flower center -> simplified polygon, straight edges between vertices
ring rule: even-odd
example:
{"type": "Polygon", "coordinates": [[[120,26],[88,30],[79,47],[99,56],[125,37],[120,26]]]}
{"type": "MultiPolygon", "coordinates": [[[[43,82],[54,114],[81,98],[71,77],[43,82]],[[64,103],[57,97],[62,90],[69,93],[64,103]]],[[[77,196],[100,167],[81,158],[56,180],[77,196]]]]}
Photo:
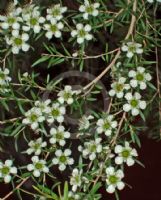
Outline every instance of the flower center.
{"type": "Polygon", "coordinates": [[[0,79],[5,80],[5,74],[4,73],[0,73],[0,79]]]}
{"type": "Polygon", "coordinates": [[[59,110],[55,109],[52,110],[52,115],[55,117],[59,116],[60,113],[59,110]]]}
{"type": "Polygon", "coordinates": [[[59,8],[55,8],[54,10],[53,8],[52,15],[55,16],[59,16],[61,13],[59,8]]]}
{"type": "Polygon", "coordinates": [[[5,166],[1,169],[1,173],[4,175],[10,174],[9,173],[10,170],[9,167],[5,166]]]}
{"type": "Polygon", "coordinates": [[[86,12],[90,14],[92,13],[94,9],[93,10],[93,6],[87,6],[86,8],[86,12]]]}
{"type": "Polygon", "coordinates": [[[136,48],[135,44],[131,44],[128,48],[129,51],[135,53],[136,52],[136,48]]]}
{"type": "Polygon", "coordinates": [[[32,114],[30,118],[32,122],[33,122],[37,121],[37,115],[33,114],[32,114]]]}
{"type": "Polygon", "coordinates": [[[110,128],[110,123],[107,121],[106,121],[103,126],[104,129],[106,130],[110,128]]]}
{"type": "Polygon", "coordinates": [[[116,91],[119,92],[123,90],[123,86],[125,85],[117,83],[115,87],[116,91]]]}
{"type": "Polygon", "coordinates": [[[86,31],[82,29],[80,30],[79,31],[79,36],[81,37],[85,37],[86,35],[86,31]]]}
{"type": "Polygon", "coordinates": [[[62,155],[62,157],[61,155],[59,159],[61,163],[65,163],[67,160],[66,156],[64,155],[62,155]]]}
{"type": "Polygon", "coordinates": [[[15,37],[14,42],[17,46],[21,46],[22,44],[22,39],[20,38],[16,38],[15,37]]]}
{"type": "Polygon", "coordinates": [[[39,143],[35,143],[33,147],[35,150],[41,149],[40,148],[40,144],[39,143]]]}
{"type": "Polygon", "coordinates": [[[71,97],[71,93],[67,92],[65,92],[64,95],[64,99],[69,99],[71,97]]]}
{"type": "Polygon", "coordinates": [[[37,24],[37,19],[35,18],[31,18],[30,20],[30,24],[34,26],[37,24]]]}
{"type": "Polygon", "coordinates": [[[13,18],[8,18],[8,22],[9,24],[13,24],[15,21],[15,19],[13,18]]]}
{"type": "Polygon", "coordinates": [[[51,25],[50,30],[51,28],[51,31],[55,33],[57,30],[58,30],[56,25],[51,25]]]}
{"type": "Polygon", "coordinates": [[[90,146],[90,152],[96,152],[96,145],[94,144],[90,146]]]}
{"type": "Polygon", "coordinates": [[[64,138],[63,135],[63,133],[61,132],[57,132],[56,137],[56,139],[60,140],[64,138]]]}
{"type": "Polygon", "coordinates": [[[35,164],[35,168],[39,170],[41,170],[43,168],[43,164],[40,162],[39,162],[35,164]]]}
{"type": "Polygon", "coordinates": [[[137,107],[138,103],[139,102],[135,99],[133,99],[133,101],[132,99],[130,103],[132,107],[137,107]]]}
{"type": "Polygon", "coordinates": [[[109,177],[109,182],[112,184],[116,184],[118,180],[118,178],[114,175],[113,175],[109,177]]]}
{"type": "Polygon", "coordinates": [[[127,158],[130,156],[130,152],[128,150],[124,150],[121,154],[122,154],[122,157],[127,158]]]}
{"type": "Polygon", "coordinates": [[[144,79],[144,78],[143,74],[138,74],[137,73],[136,78],[138,81],[143,81],[144,79]]]}

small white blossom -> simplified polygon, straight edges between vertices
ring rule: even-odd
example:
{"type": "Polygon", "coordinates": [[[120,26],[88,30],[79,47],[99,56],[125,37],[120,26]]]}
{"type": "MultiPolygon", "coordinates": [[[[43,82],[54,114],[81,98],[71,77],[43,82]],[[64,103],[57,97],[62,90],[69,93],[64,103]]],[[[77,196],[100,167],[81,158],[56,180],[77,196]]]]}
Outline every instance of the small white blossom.
{"type": "Polygon", "coordinates": [[[6,160],[4,163],[0,162],[0,179],[3,179],[5,183],[9,183],[11,181],[12,175],[12,174],[15,175],[17,174],[17,168],[13,166],[13,161],[11,160],[6,160]]]}
{"type": "Polygon", "coordinates": [[[23,26],[23,30],[26,31],[30,31],[28,30],[33,29],[34,33],[39,33],[41,29],[42,24],[45,22],[45,18],[41,16],[40,15],[40,11],[37,9],[39,9],[38,7],[34,8],[32,8],[34,9],[29,12],[25,13],[23,13],[23,19],[25,23],[25,26],[23,26]]]}
{"type": "Polygon", "coordinates": [[[80,200],[80,195],[77,194],[72,192],[73,191],[69,191],[68,196],[68,200],[80,200]]]}
{"type": "Polygon", "coordinates": [[[79,11],[82,12],[83,12],[83,17],[84,19],[88,19],[89,15],[96,17],[99,13],[97,9],[98,7],[99,9],[100,4],[99,3],[95,3],[91,4],[88,0],[84,0],[84,5],[82,5],[79,7],[79,11]]]}
{"type": "Polygon", "coordinates": [[[75,91],[73,91],[71,86],[67,85],[64,87],[64,90],[61,90],[58,94],[58,100],[62,105],[65,101],[67,104],[72,104],[74,100],[73,98],[73,94],[75,94],[75,91]]]}
{"type": "Polygon", "coordinates": [[[9,85],[10,80],[11,82],[11,77],[8,76],[9,72],[9,69],[5,68],[6,69],[1,69],[0,67],[0,92],[4,93],[9,91],[8,87],[9,85]]]}
{"type": "Polygon", "coordinates": [[[38,138],[38,139],[34,141],[35,140],[30,141],[28,145],[30,148],[28,148],[26,152],[29,156],[30,155],[33,153],[36,155],[40,155],[42,150],[42,148],[46,147],[47,146],[47,142],[44,141],[43,143],[42,138],[38,138]]]}
{"type": "Polygon", "coordinates": [[[25,124],[30,125],[33,130],[37,129],[39,125],[39,123],[43,122],[45,119],[45,118],[42,114],[41,109],[34,107],[33,108],[26,112],[25,115],[25,117],[27,118],[23,119],[22,123],[25,124]]]}
{"type": "Polygon", "coordinates": [[[37,101],[35,102],[35,106],[40,109],[42,113],[46,114],[50,112],[51,108],[50,107],[51,100],[49,99],[48,99],[44,101],[37,101]]]}
{"type": "Polygon", "coordinates": [[[2,29],[5,29],[6,30],[10,28],[17,30],[21,29],[20,28],[20,23],[22,22],[22,18],[18,15],[21,13],[22,9],[21,8],[17,8],[15,9],[6,16],[2,16],[1,14],[0,18],[1,24],[2,29]]]}
{"type": "Polygon", "coordinates": [[[111,166],[107,168],[106,171],[107,179],[106,177],[106,182],[107,186],[106,191],[109,193],[114,193],[116,189],[121,190],[125,187],[124,181],[123,183],[122,181],[122,177],[123,179],[124,175],[123,171],[119,169],[120,170],[115,170],[113,166],[112,168],[111,166]]]}
{"type": "Polygon", "coordinates": [[[130,89],[130,85],[129,84],[125,84],[126,80],[126,78],[122,77],[120,77],[118,81],[119,82],[115,82],[111,84],[111,88],[113,88],[109,91],[109,95],[113,97],[114,96],[116,95],[117,98],[122,98],[124,95],[124,90],[126,90],[130,89]]]}
{"type": "Polygon", "coordinates": [[[61,31],[64,27],[63,23],[61,22],[57,22],[56,19],[52,19],[50,23],[49,24],[45,24],[44,27],[45,30],[47,31],[45,35],[48,39],[51,39],[53,35],[57,38],[60,38],[62,35],[61,31]]]}
{"type": "Polygon", "coordinates": [[[82,170],[78,170],[77,168],[74,168],[72,172],[72,175],[70,179],[70,183],[72,186],[72,191],[75,192],[76,192],[77,188],[81,186],[82,184],[82,170]]]}
{"type": "Polygon", "coordinates": [[[71,32],[71,36],[73,37],[77,37],[77,43],[80,44],[84,43],[85,40],[92,40],[93,36],[89,33],[91,30],[91,26],[88,24],[84,26],[82,26],[84,25],[80,23],[76,25],[76,29],[78,30],[74,30],[71,32]]]}
{"type": "Polygon", "coordinates": [[[125,96],[125,99],[129,102],[123,105],[123,109],[126,113],[127,112],[131,111],[131,114],[134,116],[138,115],[139,113],[140,108],[142,110],[144,110],[146,107],[146,102],[142,100],[141,99],[141,95],[138,93],[136,91],[134,95],[131,95],[133,94],[129,92],[129,94],[128,92],[125,96]]]}
{"type": "Polygon", "coordinates": [[[85,142],[84,145],[84,147],[80,146],[78,148],[79,151],[82,152],[84,158],[89,158],[90,160],[94,160],[96,157],[97,153],[103,152],[102,151],[101,139],[102,140],[101,138],[97,138],[94,140],[90,140],[89,142],[85,142]]]}
{"type": "Polygon", "coordinates": [[[52,105],[49,115],[48,114],[47,119],[48,123],[54,123],[52,122],[56,121],[60,123],[62,123],[64,121],[64,117],[66,110],[64,106],[59,104],[60,103],[56,103],[52,104],[52,105]]]}
{"type": "Polygon", "coordinates": [[[122,162],[126,162],[128,166],[130,166],[134,165],[135,162],[134,157],[137,157],[138,155],[136,149],[130,147],[129,143],[127,142],[125,142],[125,146],[118,145],[116,146],[114,152],[115,150],[116,155],[117,153],[118,155],[115,159],[115,163],[119,165],[122,164],[124,163],[122,162]]]}
{"type": "Polygon", "coordinates": [[[44,160],[40,160],[38,156],[33,156],[31,159],[33,163],[34,164],[28,164],[27,166],[27,170],[29,171],[33,171],[33,175],[36,177],[40,177],[43,171],[43,173],[48,173],[49,171],[49,169],[46,165],[46,161],[44,160]]]}
{"type": "Polygon", "coordinates": [[[51,144],[54,144],[59,143],[60,146],[64,146],[66,142],[65,139],[66,139],[70,138],[70,134],[67,130],[66,132],[64,126],[61,126],[61,125],[57,128],[51,128],[50,133],[51,137],[49,141],[50,141],[51,144]]]}
{"type": "Polygon", "coordinates": [[[128,75],[130,78],[134,78],[130,81],[130,85],[134,88],[136,88],[139,84],[140,89],[142,90],[146,89],[147,85],[146,86],[146,82],[150,81],[152,78],[150,74],[145,72],[145,68],[141,67],[137,67],[137,70],[136,71],[132,70],[130,70],[128,75]]]}
{"type": "Polygon", "coordinates": [[[47,9],[47,17],[46,15],[47,20],[54,20],[52,19],[61,20],[63,17],[63,12],[64,14],[67,10],[67,7],[63,7],[59,4],[57,4],[51,7],[52,8],[47,9]]]}
{"type": "Polygon", "coordinates": [[[79,121],[79,129],[80,131],[85,130],[87,130],[90,126],[90,120],[95,118],[91,115],[87,116],[84,115],[79,121]]]}
{"type": "Polygon", "coordinates": [[[18,54],[21,49],[22,49],[22,51],[26,52],[28,51],[30,47],[29,44],[25,43],[29,40],[29,35],[26,33],[19,34],[19,31],[15,30],[13,31],[12,32],[12,37],[10,38],[6,37],[6,43],[11,46],[12,46],[12,53],[14,54],[18,54]]]}
{"type": "Polygon", "coordinates": [[[127,52],[126,56],[129,58],[131,58],[135,55],[133,54],[142,54],[143,52],[142,44],[141,44],[134,42],[127,42],[127,44],[123,44],[122,48],[121,46],[122,51],[127,52]]]}
{"type": "Polygon", "coordinates": [[[65,149],[64,153],[62,150],[56,150],[55,155],[56,155],[56,159],[55,157],[52,161],[54,165],[59,165],[59,169],[60,171],[64,171],[65,170],[67,165],[72,165],[74,164],[74,160],[75,159],[71,158],[70,159],[71,151],[70,149],[65,149]]]}
{"type": "Polygon", "coordinates": [[[105,117],[98,120],[97,123],[97,129],[96,129],[99,134],[104,133],[105,133],[106,136],[110,136],[112,134],[112,130],[116,128],[117,126],[117,121],[113,120],[114,116],[112,115],[109,115],[105,116],[105,117]]]}

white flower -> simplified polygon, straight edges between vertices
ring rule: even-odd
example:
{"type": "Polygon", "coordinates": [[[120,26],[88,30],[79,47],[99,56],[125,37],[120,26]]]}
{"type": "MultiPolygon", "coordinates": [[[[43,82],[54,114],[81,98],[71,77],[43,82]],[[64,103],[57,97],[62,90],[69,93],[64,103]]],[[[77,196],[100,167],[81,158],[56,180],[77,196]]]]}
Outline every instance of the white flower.
{"type": "Polygon", "coordinates": [[[64,146],[66,142],[65,139],[70,138],[70,134],[67,130],[66,132],[64,126],[62,126],[60,125],[57,129],[55,128],[51,128],[50,133],[51,137],[49,141],[50,141],[51,144],[54,144],[59,143],[59,145],[64,146]]]}
{"type": "Polygon", "coordinates": [[[88,0],[84,0],[84,5],[82,5],[79,7],[79,11],[82,12],[83,12],[83,17],[84,19],[88,19],[89,15],[96,16],[100,13],[98,12],[97,8],[99,8],[100,4],[99,3],[95,3],[91,4],[88,0]]]}
{"type": "Polygon", "coordinates": [[[134,88],[136,88],[139,84],[140,89],[142,90],[146,89],[147,85],[146,86],[146,82],[150,81],[152,78],[150,74],[145,72],[145,68],[141,67],[137,67],[136,71],[132,70],[130,70],[128,75],[130,78],[134,78],[130,81],[130,85],[134,88]]]}
{"type": "Polygon", "coordinates": [[[126,56],[129,58],[131,58],[135,55],[133,54],[142,54],[143,53],[142,44],[141,44],[134,42],[127,42],[127,44],[123,44],[122,48],[121,46],[122,51],[127,52],[126,56]]]}
{"type": "Polygon", "coordinates": [[[94,139],[96,140],[90,140],[89,142],[85,142],[84,145],[84,147],[80,146],[78,148],[79,151],[82,152],[84,158],[89,158],[90,160],[94,160],[96,158],[96,154],[102,152],[102,148],[101,141],[103,139],[99,138],[94,139]]]}
{"type": "Polygon", "coordinates": [[[46,114],[50,112],[51,109],[49,105],[50,105],[51,101],[52,100],[48,99],[44,101],[37,101],[35,102],[35,106],[39,108],[40,109],[42,113],[46,114]]]}
{"type": "Polygon", "coordinates": [[[124,163],[122,162],[126,162],[128,166],[130,166],[134,165],[135,162],[134,157],[137,157],[138,155],[136,149],[130,147],[129,143],[126,140],[125,145],[125,146],[118,145],[114,148],[116,149],[114,150],[117,155],[118,153],[118,155],[115,159],[115,163],[119,165],[122,164],[124,163]]]}
{"type": "Polygon", "coordinates": [[[26,52],[28,51],[30,47],[29,44],[25,43],[29,40],[29,35],[26,33],[22,33],[20,36],[19,31],[15,30],[13,31],[12,32],[12,37],[10,38],[6,37],[6,43],[11,46],[12,46],[12,53],[14,54],[18,54],[21,49],[22,49],[22,51],[26,52]]]}
{"type": "Polygon", "coordinates": [[[64,87],[64,90],[61,90],[58,94],[58,100],[62,105],[65,101],[67,104],[72,104],[74,100],[73,99],[73,94],[75,94],[75,91],[73,91],[71,86],[67,85],[64,87]]]}
{"type": "Polygon", "coordinates": [[[23,30],[26,31],[30,31],[28,30],[33,29],[34,33],[39,33],[41,29],[41,23],[42,25],[45,21],[45,18],[41,16],[40,15],[39,7],[35,7],[34,9],[34,6],[32,10],[29,11],[31,12],[23,12],[23,19],[25,23],[25,26],[23,26],[23,30]]]}
{"type": "Polygon", "coordinates": [[[67,11],[67,7],[61,7],[61,5],[59,4],[57,4],[52,7],[48,9],[47,10],[47,17],[46,15],[47,20],[53,20],[54,19],[59,20],[63,18],[63,15],[61,15],[67,11]]]}
{"type": "Polygon", "coordinates": [[[85,40],[90,40],[94,37],[90,34],[89,33],[91,30],[91,26],[88,24],[84,26],[82,26],[84,25],[80,23],[76,25],[76,29],[78,30],[74,30],[71,32],[71,36],[73,37],[77,37],[77,43],[80,44],[84,43],[85,40]]]}
{"type": "Polygon", "coordinates": [[[44,173],[48,173],[49,171],[49,169],[46,165],[46,161],[44,160],[40,160],[38,156],[33,156],[31,159],[33,163],[34,164],[28,164],[27,166],[27,170],[29,171],[33,171],[33,175],[36,177],[40,177],[42,172],[44,173]]]}
{"type": "Polygon", "coordinates": [[[57,22],[56,19],[52,19],[50,23],[49,24],[45,24],[44,27],[45,30],[47,31],[45,35],[48,39],[51,39],[53,35],[57,38],[60,38],[62,35],[61,30],[62,30],[64,26],[62,22],[57,22]]]}
{"type": "Polygon", "coordinates": [[[45,118],[42,114],[41,109],[34,107],[33,108],[26,112],[25,115],[25,117],[27,118],[23,119],[22,123],[24,124],[31,125],[31,128],[34,130],[38,128],[39,124],[40,123],[44,121],[45,119],[45,118]]]}
{"type": "Polygon", "coordinates": [[[118,81],[111,84],[111,88],[113,88],[109,91],[109,95],[111,96],[115,96],[116,94],[117,98],[122,98],[124,95],[124,90],[126,90],[130,89],[130,88],[129,84],[125,84],[126,80],[126,78],[122,77],[120,77],[118,81]]]}
{"type": "Polygon", "coordinates": [[[68,194],[68,200],[80,200],[80,195],[77,194],[72,192],[73,191],[69,191],[68,194]]]}
{"type": "Polygon", "coordinates": [[[22,18],[18,15],[21,13],[22,9],[21,8],[17,8],[15,9],[6,16],[0,16],[0,21],[2,21],[1,25],[2,29],[5,29],[6,30],[10,28],[17,30],[21,29],[20,28],[20,23],[22,22],[22,18]]]}
{"type": "Polygon", "coordinates": [[[64,117],[66,110],[64,106],[62,106],[58,103],[54,103],[54,105],[53,103],[49,114],[47,117],[48,124],[49,123],[54,123],[52,122],[56,121],[60,123],[62,123],[64,121],[64,117]]]}
{"type": "Polygon", "coordinates": [[[112,130],[116,128],[117,126],[117,121],[114,121],[113,118],[114,118],[113,115],[108,115],[106,116],[105,116],[97,121],[97,129],[96,129],[99,134],[103,133],[104,132],[106,136],[110,136],[112,134],[112,130]]]}
{"type": "Polygon", "coordinates": [[[129,103],[127,103],[123,105],[123,109],[126,113],[127,112],[131,111],[131,113],[134,117],[135,116],[139,114],[139,110],[142,109],[143,111],[146,107],[146,102],[142,100],[141,99],[141,95],[138,93],[136,91],[134,95],[131,95],[133,94],[129,92],[129,93],[126,94],[125,97],[128,102],[129,103]]]}
{"type": "Polygon", "coordinates": [[[9,82],[11,81],[11,77],[8,76],[9,72],[9,70],[7,68],[3,69],[0,68],[0,92],[4,93],[9,91],[8,85],[9,87],[9,82]]]}
{"type": "MultiPolygon", "coordinates": [[[[155,1],[153,0],[146,0],[150,3],[153,3],[155,1]]],[[[161,0],[156,0],[157,2],[161,2],[161,0]]]]}
{"type": "Polygon", "coordinates": [[[115,167],[111,167],[111,166],[107,168],[106,171],[107,179],[106,177],[106,182],[107,186],[106,191],[109,193],[114,193],[116,189],[121,190],[125,187],[124,181],[123,183],[122,181],[122,177],[123,179],[124,175],[123,171],[119,169],[119,170],[116,171],[114,168],[115,167]]]}
{"type": "Polygon", "coordinates": [[[3,179],[5,183],[9,183],[10,182],[12,177],[11,174],[16,175],[17,173],[17,168],[13,166],[13,161],[11,160],[6,160],[4,163],[0,162],[0,179],[3,179]]]}
{"type": "Polygon", "coordinates": [[[55,157],[52,161],[54,165],[58,165],[57,164],[59,165],[59,169],[60,171],[64,171],[65,170],[67,165],[73,165],[74,163],[74,162],[73,158],[70,158],[71,152],[71,150],[69,149],[65,149],[64,153],[62,150],[56,150],[55,155],[56,155],[56,159],[55,157]]]}
{"type": "Polygon", "coordinates": [[[79,121],[79,129],[80,131],[87,130],[90,126],[90,120],[95,118],[91,115],[87,116],[84,115],[79,121]]]}
{"type": "Polygon", "coordinates": [[[43,143],[42,138],[38,138],[37,140],[33,141],[33,140],[29,142],[28,146],[31,148],[28,148],[26,152],[27,152],[28,155],[31,155],[33,153],[36,155],[40,155],[42,150],[42,148],[46,147],[47,146],[47,142],[44,141],[43,143]]]}
{"type": "Polygon", "coordinates": [[[72,172],[72,176],[70,178],[70,183],[72,186],[72,191],[75,192],[76,192],[77,188],[81,186],[82,182],[82,170],[78,170],[77,168],[74,168],[72,172]]]}

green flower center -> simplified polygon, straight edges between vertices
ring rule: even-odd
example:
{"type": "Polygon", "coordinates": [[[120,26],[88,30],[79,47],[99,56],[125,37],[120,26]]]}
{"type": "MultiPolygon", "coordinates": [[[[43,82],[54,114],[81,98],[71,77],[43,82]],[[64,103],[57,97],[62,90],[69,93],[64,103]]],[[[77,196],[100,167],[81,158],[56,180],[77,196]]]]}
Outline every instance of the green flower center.
{"type": "Polygon", "coordinates": [[[134,100],[131,100],[130,105],[131,103],[131,106],[135,108],[136,107],[138,106],[138,101],[136,99],[132,99],[134,100]]]}
{"type": "Polygon", "coordinates": [[[35,164],[35,168],[39,170],[40,170],[45,166],[40,162],[39,162],[35,164]]]}
{"type": "Polygon", "coordinates": [[[59,116],[60,114],[59,110],[57,109],[53,109],[52,111],[52,115],[55,117],[59,116]]]}
{"type": "Polygon", "coordinates": [[[92,145],[91,145],[89,150],[91,151],[89,152],[96,152],[96,145],[94,144],[92,145]]]}
{"type": "Polygon", "coordinates": [[[86,8],[86,12],[90,14],[94,11],[94,10],[93,6],[87,6],[86,8]]]}
{"type": "Polygon", "coordinates": [[[130,152],[128,150],[124,150],[121,154],[122,154],[122,157],[127,158],[130,156],[130,152]]]}
{"type": "Polygon", "coordinates": [[[71,98],[72,95],[70,94],[72,93],[66,92],[64,94],[64,99],[66,99],[66,100],[70,98],[71,98]]]}
{"type": "Polygon", "coordinates": [[[36,114],[32,114],[30,118],[32,122],[38,121],[37,120],[37,115],[36,114]]]}
{"type": "Polygon", "coordinates": [[[39,143],[35,143],[33,147],[35,150],[41,149],[40,148],[40,144],[39,143]]]}
{"type": "Polygon", "coordinates": [[[143,74],[138,74],[137,73],[136,78],[138,81],[143,81],[144,79],[144,78],[143,74]]]}
{"type": "Polygon", "coordinates": [[[60,140],[64,139],[63,133],[61,132],[57,132],[56,135],[56,139],[60,140]]]}
{"type": "Polygon", "coordinates": [[[22,39],[20,38],[16,38],[15,37],[14,42],[17,46],[21,46],[22,44],[22,39]]]}
{"type": "Polygon", "coordinates": [[[121,92],[123,89],[124,85],[119,83],[118,82],[115,86],[115,90],[118,92],[121,92]]]}
{"type": "Polygon", "coordinates": [[[128,50],[131,52],[135,53],[136,51],[136,47],[133,43],[132,45],[128,46],[128,50]]]}
{"type": "Polygon", "coordinates": [[[50,27],[51,31],[55,33],[58,29],[56,25],[51,25],[50,27]]]}
{"type": "Polygon", "coordinates": [[[118,182],[118,178],[114,175],[113,175],[109,177],[109,182],[112,184],[116,184],[118,182]]]}
{"type": "Polygon", "coordinates": [[[8,23],[11,24],[15,23],[16,19],[15,21],[15,18],[8,18],[8,23]]]}
{"type": "Polygon", "coordinates": [[[5,74],[4,73],[0,73],[0,79],[5,80],[5,74]]]}
{"type": "Polygon", "coordinates": [[[61,155],[59,159],[61,163],[65,163],[67,160],[66,156],[65,155],[61,155]]]}
{"type": "Polygon", "coordinates": [[[106,121],[103,126],[103,129],[106,130],[110,128],[111,126],[109,122],[107,121],[106,121]]]}
{"type": "Polygon", "coordinates": [[[59,8],[55,8],[54,10],[53,8],[52,14],[53,16],[57,16],[61,15],[60,9],[59,8]]]}
{"type": "Polygon", "coordinates": [[[10,170],[9,167],[5,166],[1,169],[1,173],[4,175],[10,174],[9,173],[10,170]]]}
{"type": "Polygon", "coordinates": [[[79,36],[81,37],[85,37],[86,35],[86,31],[82,29],[80,30],[79,31],[79,36]]]}
{"type": "Polygon", "coordinates": [[[38,20],[35,18],[31,18],[30,20],[30,24],[33,26],[35,26],[36,25],[38,20]]]}

